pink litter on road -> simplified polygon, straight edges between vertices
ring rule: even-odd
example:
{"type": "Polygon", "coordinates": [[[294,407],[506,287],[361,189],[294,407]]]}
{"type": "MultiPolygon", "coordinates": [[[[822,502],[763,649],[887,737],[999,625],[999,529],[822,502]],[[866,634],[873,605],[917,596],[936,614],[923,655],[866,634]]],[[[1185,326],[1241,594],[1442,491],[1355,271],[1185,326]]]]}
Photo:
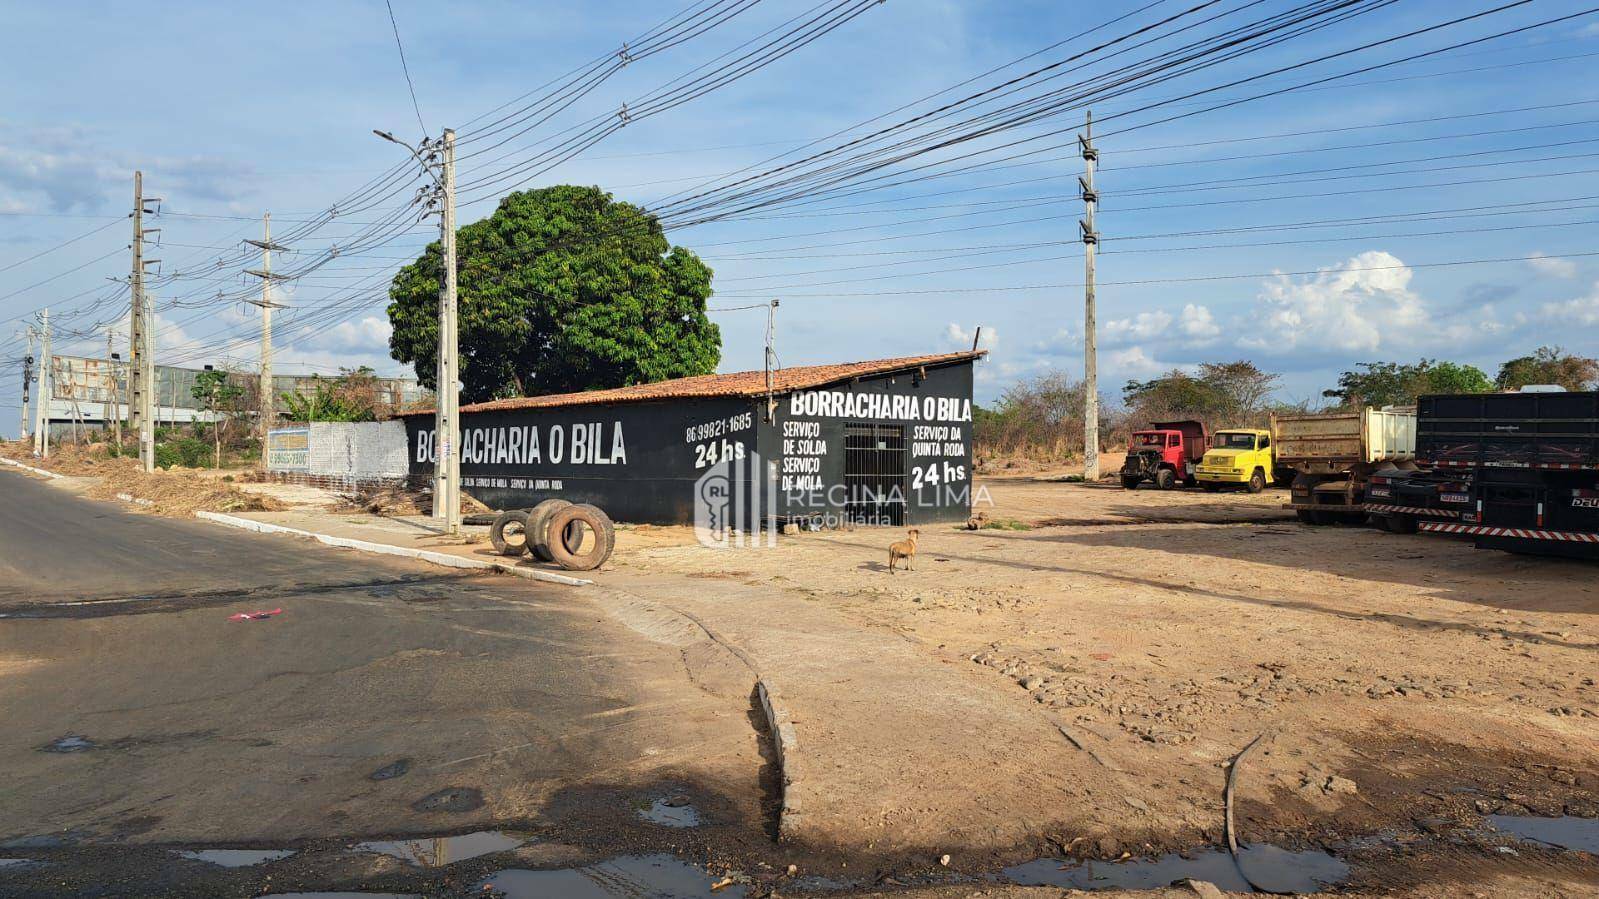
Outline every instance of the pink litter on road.
{"type": "Polygon", "coordinates": [[[242,612],[229,616],[229,620],[234,621],[244,621],[259,620],[269,618],[281,614],[283,610],[280,608],[267,611],[242,612]]]}

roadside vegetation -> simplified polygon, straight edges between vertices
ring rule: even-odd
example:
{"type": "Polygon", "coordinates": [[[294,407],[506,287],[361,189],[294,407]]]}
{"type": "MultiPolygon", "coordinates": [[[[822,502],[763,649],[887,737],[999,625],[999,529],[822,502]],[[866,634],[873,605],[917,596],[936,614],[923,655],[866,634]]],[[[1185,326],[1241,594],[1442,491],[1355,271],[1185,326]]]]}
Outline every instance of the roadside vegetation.
{"type": "MultiPolygon", "coordinates": [[[[1572,391],[1599,389],[1599,359],[1571,354],[1558,347],[1541,347],[1531,354],[1504,361],[1494,377],[1474,365],[1424,358],[1412,363],[1385,361],[1363,362],[1341,373],[1336,387],[1323,391],[1320,398],[1289,401],[1274,398],[1282,375],[1263,371],[1250,361],[1201,363],[1190,370],[1176,369],[1148,381],[1129,380],[1122,389],[1122,404],[1112,407],[1100,401],[1100,449],[1123,447],[1132,431],[1158,421],[1199,420],[1211,430],[1232,427],[1266,427],[1273,415],[1298,414],[1361,406],[1414,405],[1418,396],[1435,393],[1480,393],[1519,389],[1528,385],[1556,385],[1572,391]]],[[[1018,382],[1004,392],[994,405],[974,409],[974,454],[980,468],[993,469],[1020,459],[1037,464],[1068,465],[1082,460],[1085,399],[1084,383],[1053,369],[1018,382]]]]}

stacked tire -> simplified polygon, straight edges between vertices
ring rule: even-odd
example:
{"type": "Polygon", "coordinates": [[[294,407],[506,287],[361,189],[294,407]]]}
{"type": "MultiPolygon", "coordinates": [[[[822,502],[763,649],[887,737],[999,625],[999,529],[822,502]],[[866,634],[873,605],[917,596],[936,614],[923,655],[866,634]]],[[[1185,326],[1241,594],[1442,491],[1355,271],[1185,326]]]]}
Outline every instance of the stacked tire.
{"type": "Polygon", "coordinates": [[[513,557],[530,554],[538,561],[554,563],[568,570],[592,570],[601,566],[614,551],[614,523],[599,507],[589,504],[573,504],[565,500],[549,499],[528,510],[507,510],[496,516],[490,531],[491,542],[498,553],[513,557]]]}

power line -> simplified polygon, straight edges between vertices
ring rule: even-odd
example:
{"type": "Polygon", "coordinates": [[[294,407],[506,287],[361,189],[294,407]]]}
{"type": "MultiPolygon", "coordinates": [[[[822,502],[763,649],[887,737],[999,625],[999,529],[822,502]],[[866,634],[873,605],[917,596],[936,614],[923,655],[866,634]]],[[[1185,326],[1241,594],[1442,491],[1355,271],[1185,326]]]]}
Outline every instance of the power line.
{"type": "Polygon", "coordinates": [[[426,135],[427,129],[422,116],[411,76],[408,67],[402,41],[390,0],[385,0],[404,75],[412,101],[417,120],[422,133],[426,135]]]}

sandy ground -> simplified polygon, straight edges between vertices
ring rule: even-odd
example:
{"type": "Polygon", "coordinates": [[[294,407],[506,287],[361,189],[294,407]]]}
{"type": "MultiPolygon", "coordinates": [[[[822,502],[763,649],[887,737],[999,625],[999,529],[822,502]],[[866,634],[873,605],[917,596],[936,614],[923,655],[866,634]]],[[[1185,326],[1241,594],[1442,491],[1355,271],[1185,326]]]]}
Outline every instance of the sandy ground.
{"type": "MultiPolygon", "coordinates": [[[[1599,816],[1598,590],[1591,565],[1474,550],[1468,543],[1424,535],[1396,536],[1371,529],[1302,527],[1281,509],[1286,494],[1167,492],[1064,483],[1036,475],[986,480],[996,521],[1020,521],[1027,530],[924,527],[914,573],[888,574],[885,547],[899,533],[875,530],[797,535],[762,551],[713,551],[691,544],[682,528],[632,528],[623,533],[609,583],[732,582],[752,596],[781,592],[794,608],[823,609],[862,632],[893,635],[931,663],[957,666],[1031,708],[1082,748],[1063,764],[1047,744],[1025,748],[1067,788],[1037,790],[1034,802],[1008,795],[1004,810],[1045,842],[1098,858],[1221,840],[1225,764],[1253,739],[1265,735],[1239,776],[1240,831],[1285,845],[1334,844],[1426,820],[1475,827],[1486,813],[1599,816]]],[[[904,765],[903,783],[919,784],[917,757],[895,759],[863,747],[875,765],[904,765]]],[[[975,752],[966,786],[980,792],[994,787],[975,752]]],[[[915,803],[906,803],[895,826],[916,833],[915,803]]],[[[919,737],[890,731],[887,723],[871,744],[919,737]]],[[[841,674],[840,701],[862,686],[841,674]]],[[[1014,761],[994,756],[993,767],[1009,775],[1014,761]]],[[[964,736],[944,734],[954,753],[964,736]]]]}
{"type": "MultiPolygon", "coordinates": [[[[620,526],[616,552],[581,601],[650,642],[723,647],[782,688],[796,718],[804,780],[789,787],[802,808],[787,851],[808,852],[809,869],[850,876],[864,863],[905,871],[949,851],[952,872],[981,877],[1038,854],[1108,859],[1222,844],[1228,762],[1259,738],[1238,772],[1237,830],[1242,841],[1331,849],[1357,869],[1348,889],[1359,895],[1599,896],[1599,866],[1581,853],[1496,854],[1483,819],[1489,813],[1599,816],[1599,590],[1592,565],[1487,552],[1447,538],[1299,525],[1282,507],[1285,492],[1215,494],[1064,483],[1065,471],[1032,469],[981,479],[995,527],[973,532],[947,525],[924,527],[914,572],[888,573],[885,547],[902,534],[882,529],[796,534],[760,550],[707,550],[684,528],[620,526]]],[[[240,485],[293,508],[247,515],[392,542],[445,548],[421,520],[328,510],[334,493],[273,485],[240,485]]],[[[688,677],[735,679],[727,655],[682,653],[688,677]]],[[[1056,888],[942,887],[925,896],[1060,896],[1056,888]]],[[[482,556],[487,546],[461,543],[449,552],[482,556]]]]}

